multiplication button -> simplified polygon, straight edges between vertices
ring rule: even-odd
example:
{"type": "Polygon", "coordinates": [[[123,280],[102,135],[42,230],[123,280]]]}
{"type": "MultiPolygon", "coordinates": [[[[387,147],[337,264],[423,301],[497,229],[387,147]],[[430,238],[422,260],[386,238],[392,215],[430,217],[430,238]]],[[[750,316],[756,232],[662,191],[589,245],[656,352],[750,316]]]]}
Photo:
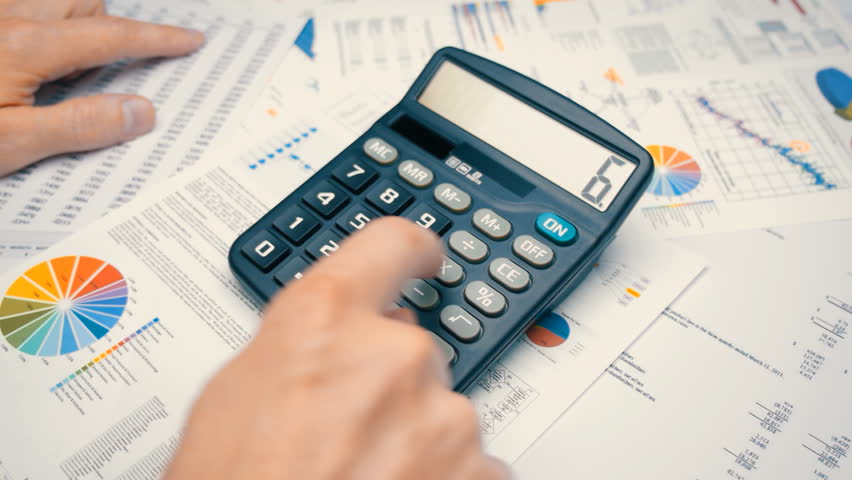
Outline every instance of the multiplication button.
{"type": "Polygon", "coordinates": [[[481,281],[473,281],[464,290],[465,299],[478,310],[482,313],[488,316],[495,317],[501,314],[505,311],[507,303],[505,297],[498,292],[492,287],[481,281]]]}
{"type": "Polygon", "coordinates": [[[467,231],[456,231],[451,234],[449,238],[449,246],[451,250],[466,260],[472,263],[478,263],[483,261],[487,256],[489,252],[488,246],[483,242],[475,237],[467,231]]]}
{"type": "Polygon", "coordinates": [[[472,315],[457,305],[451,305],[444,308],[440,314],[440,321],[442,326],[460,341],[468,343],[472,342],[479,338],[482,333],[482,327],[479,321],[472,315]]]}
{"type": "Polygon", "coordinates": [[[438,282],[446,286],[451,287],[459,285],[465,279],[465,273],[462,267],[451,259],[445,256],[442,261],[442,264],[435,278],[438,282]]]}

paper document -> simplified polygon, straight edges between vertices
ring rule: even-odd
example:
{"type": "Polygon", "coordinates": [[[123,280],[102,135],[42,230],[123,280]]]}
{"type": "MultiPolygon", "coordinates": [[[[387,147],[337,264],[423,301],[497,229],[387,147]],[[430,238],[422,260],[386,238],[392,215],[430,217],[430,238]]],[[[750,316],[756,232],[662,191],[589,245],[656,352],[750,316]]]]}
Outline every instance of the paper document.
{"type": "Polygon", "coordinates": [[[609,370],[517,464],[520,478],[637,478],[766,479],[839,480],[851,477],[852,420],[847,409],[852,395],[852,347],[849,343],[849,326],[852,321],[852,257],[848,255],[852,221],[689,239],[679,243],[705,256],[711,266],[609,370]]]}
{"type": "Polygon", "coordinates": [[[147,21],[191,27],[205,32],[208,42],[198,53],[175,59],[149,59],[132,62],[121,62],[92,71],[72,80],[62,80],[41,90],[37,99],[38,104],[55,103],[67,98],[110,92],[139,94],[150,98],[157,109],[157,126],[153,132],[132,142],[95,152],[59,156],[36,164],[0,180],[0,249],[5,249],[0,258],[9,258],[12,252],[25,252],[51,242],[129,201],[148,186],[161,184],[168,177],[209,156],[209,147],[215,138],[232,134],[291,44],[298,18],[283,12],[281,16],[257,15],[247,6],[237,7],[229,2],[186,2],[113,0],[108,5],[109,13],[147,21]]]}

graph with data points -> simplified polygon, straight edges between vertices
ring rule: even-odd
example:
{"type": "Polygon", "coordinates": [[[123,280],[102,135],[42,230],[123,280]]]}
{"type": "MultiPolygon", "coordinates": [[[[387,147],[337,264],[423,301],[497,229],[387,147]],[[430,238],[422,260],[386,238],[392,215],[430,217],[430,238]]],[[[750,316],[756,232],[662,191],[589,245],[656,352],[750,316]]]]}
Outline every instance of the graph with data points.
{"type": "Polygon", "coordinates": [[[701,180],[702,172],[697,162],[689,154],[674,147],[662,145],[651,145],[646,148],[653,158],[655,167],[652,181],[647,191],[658,196],[667,196],[671,197],[680,196],[690,192],[698,186],[701,180]]]}
{"type": "Polygon", "coordinates": [[[7,289],[0,303],[0,332],[11,346],[26,354],[45,357],[71,354],[105,336],[116,324],[124,312],[128,299],[128,283],[116,267],[102,260],[86,256],[66,256],[52,259],[36,264],[16,279],[7,289]]]}
{"type": "Polygon", "coordinates": [[[849,187],[846,168],[847,156],[836,148],[824,129],[808,120],[792,90],[781,83],[772,80],[742,81],[731,80],[710,84],[700,89],[671,92],[691,129],[695,140],[701,150],[694,153],[704,167],[704,172],[713,171],[713,181],[728,201],[737,201],[786,197],[849,187]]]}

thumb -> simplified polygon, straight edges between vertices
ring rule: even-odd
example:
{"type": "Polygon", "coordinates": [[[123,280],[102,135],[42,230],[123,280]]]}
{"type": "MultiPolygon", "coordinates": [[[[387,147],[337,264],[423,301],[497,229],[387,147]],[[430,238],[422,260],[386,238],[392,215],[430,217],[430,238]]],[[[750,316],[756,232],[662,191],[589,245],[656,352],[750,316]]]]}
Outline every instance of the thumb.
{"type": "Polygon", "coordinates": [[[85,151],[98,149],[133,139],[153,129],[155,122],[155,110],[150,101],[142,97],[131,95],[112,94],[73,99],[52,106],[20,107],[9,107],[0,109],[0,177],[41,159],[62,153],[85,151]]]}

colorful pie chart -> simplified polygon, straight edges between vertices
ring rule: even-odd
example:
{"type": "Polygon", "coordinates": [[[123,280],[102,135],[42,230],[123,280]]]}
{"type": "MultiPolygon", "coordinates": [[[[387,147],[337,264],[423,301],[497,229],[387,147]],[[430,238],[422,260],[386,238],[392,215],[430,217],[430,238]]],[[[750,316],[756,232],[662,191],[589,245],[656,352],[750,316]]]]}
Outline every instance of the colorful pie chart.
{"type": "Polygon", "coordinates": [[[645,148],[653,158],[655,168],[653,178],[647,191],[659,196],[680,196],[688,193],[697,187],[703,175],[698,164],[689,154],[674,147],[661,145],[650,145],[645,148]]]}
{"type": "Polygon", "coordinates": [[[531,327],[527,330],[526,334],[530,341],[539,346],[547,348],[555,347],[565,342],[568,338],[570,334],[570,328],[566,319],[555,312],[550,312],[540,319],[531,327]]]}
{"type": "Polygon", "coordinates": [[[127,304],[128,288],[126,280],[116,268],[102,260],[85,256],[67,256],[52,259],[33,266],[11,284],[0,302],[0,332],[8,343],[23,353],[40,356],[55,356],[73,353],[106,335],[115,325],[123,313],[127,304]]]}

